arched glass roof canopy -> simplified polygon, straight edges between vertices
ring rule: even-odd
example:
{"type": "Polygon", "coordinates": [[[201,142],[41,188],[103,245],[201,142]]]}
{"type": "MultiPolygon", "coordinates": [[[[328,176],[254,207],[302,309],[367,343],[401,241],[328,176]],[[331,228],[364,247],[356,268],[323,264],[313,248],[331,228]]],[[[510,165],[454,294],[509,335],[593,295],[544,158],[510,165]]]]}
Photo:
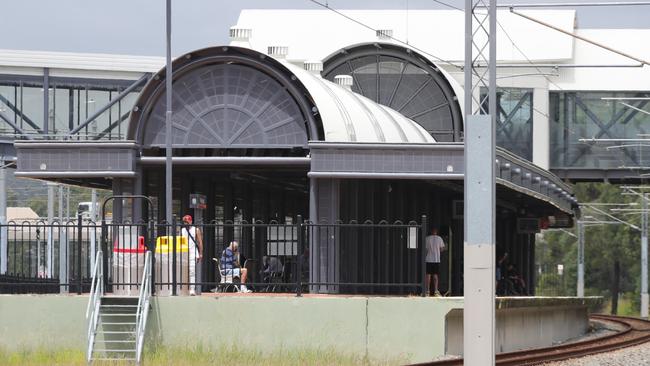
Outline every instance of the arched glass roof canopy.
{"type": "Polygon", "coordinates": [[[353,46],[343,49],[327,58],[324,63],[323,77],[332,81],[336,75],[351,75],[354,79],[352,90],[376,102],[389,107],[418,123],[438,141],[461,141],[463,128],[461,109],[452,86],[441,70],[425,57],[410,49],[396,45],[372,43],[353,46]]]}
{"type": "MultiPolygon", "coordinates": [[[[236,47],[213,47],[192,52],[178,58],[173,63],[173,129],[172,144],[175,149],[240,149],[308,148],[308,141],[421,143],[436,142],[427,132],[416,123],[393,110],[283,60],[278,60],[249,49],[236,47]]],[[[144,88],[131,115],[128,137],[146,148],[160,148],[165,146],[165,70],[161,69],[144,88]]]]}
{"type": "MultiPolygon", "coordinates": [[[[280,63],[255,51],[234,47],[214,47],[191,52],[176,59],[173,63],[173,112],[172,143],[174,148],[283,148],[306,147],[310,139],[319,140],[323,134],[320,119],[305,87],[280,63]]],[[[142,91],[131,116],[128,137],[146,147],[165,147],[165,69],[163,68],[151,80],[142,91]]]]}

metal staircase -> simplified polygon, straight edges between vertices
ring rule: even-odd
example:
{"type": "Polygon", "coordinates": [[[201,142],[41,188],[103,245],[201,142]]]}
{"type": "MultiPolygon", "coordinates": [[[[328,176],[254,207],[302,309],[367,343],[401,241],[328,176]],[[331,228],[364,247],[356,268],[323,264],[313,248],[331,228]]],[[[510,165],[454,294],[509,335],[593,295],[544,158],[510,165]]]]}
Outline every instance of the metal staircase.
{"type": "Polygon", "coordinates": [[[128,297],[104,296],[102,261],[102,253],[98,252],[94,267],[92,287],[86,315],[88,323],[87,361],[90,365],[93,361],[110,361],[123,360],[132,361],[136,364],[140,365],[151,294],[151,253],[147,252],[145,258],[145,263],[139,297],[128,297]]]}

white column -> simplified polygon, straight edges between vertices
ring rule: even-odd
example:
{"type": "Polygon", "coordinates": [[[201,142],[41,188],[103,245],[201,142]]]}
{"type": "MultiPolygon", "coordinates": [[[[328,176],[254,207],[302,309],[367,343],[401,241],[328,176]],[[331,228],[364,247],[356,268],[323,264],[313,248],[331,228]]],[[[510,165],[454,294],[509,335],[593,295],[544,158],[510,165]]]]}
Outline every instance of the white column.
{"type": "Polygon", "coordinates": [[[578,240],[577,257],[577,294],[578,297],[584,297],[584,234],[584,225],[581,221],[577,221],[578,240]]]}
{"type": "Polygon", "coordinates": [[[549,169],[550,163],[550,122],[548,117],[549,115],[549,92],[547,88],[534,88],[533,93],[533,163],[544,169],[549,169]]]}
{"type": "Polygon", "coordinates": [[[59,185],[58,200],[58,219],[61,224],[64,224],[63,215],[64,190],[65,187],[63,185],[59,185]]]}

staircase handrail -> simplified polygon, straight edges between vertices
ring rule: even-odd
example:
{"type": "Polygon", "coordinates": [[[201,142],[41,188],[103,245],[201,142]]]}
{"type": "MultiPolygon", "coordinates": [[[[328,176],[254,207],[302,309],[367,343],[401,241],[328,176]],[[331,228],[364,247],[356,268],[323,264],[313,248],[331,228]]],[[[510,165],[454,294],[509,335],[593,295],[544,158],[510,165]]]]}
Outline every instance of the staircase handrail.
{"type": "Polygon", "coordinates": [[[89,362],[92,355],[92,348],[99,318],[99,308],[101,304],[101,298],[104,294],[103,261],[103,254],[100,249],[96,254],[95,262],[93,264],[91,289],[88,303],[86,311],[86,320],[88,321],[87,334],[88,345],[87,348],[87,361],[89,362]]]}
{"type": "Polygon", "coordinates": [[[147,251],[145,257],[145,262],[139,296],[136,317],[136,363],[140,365],[141,356],[144,343],[144,338],[151,294],[152,294],[151,287],[151,280],[152,264],[151,251],[147,251]]]}

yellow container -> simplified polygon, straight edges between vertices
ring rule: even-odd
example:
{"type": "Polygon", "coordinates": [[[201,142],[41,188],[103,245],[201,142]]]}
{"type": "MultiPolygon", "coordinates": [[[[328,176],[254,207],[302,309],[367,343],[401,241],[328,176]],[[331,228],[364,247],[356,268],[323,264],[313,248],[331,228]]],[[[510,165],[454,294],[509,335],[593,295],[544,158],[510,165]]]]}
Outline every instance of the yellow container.
{"type": "MultiPolygon", "coordinates": [[[[173,252],[173,245],[171,245],[173,240],[173,236],[161,236],[156,238],[156,253],[169,253],[173,252]]],[[[184,252],[188,252],[188,244],[187,237],[181,236],[176,236],[176,252],[179,253],[184,252]]]]}

